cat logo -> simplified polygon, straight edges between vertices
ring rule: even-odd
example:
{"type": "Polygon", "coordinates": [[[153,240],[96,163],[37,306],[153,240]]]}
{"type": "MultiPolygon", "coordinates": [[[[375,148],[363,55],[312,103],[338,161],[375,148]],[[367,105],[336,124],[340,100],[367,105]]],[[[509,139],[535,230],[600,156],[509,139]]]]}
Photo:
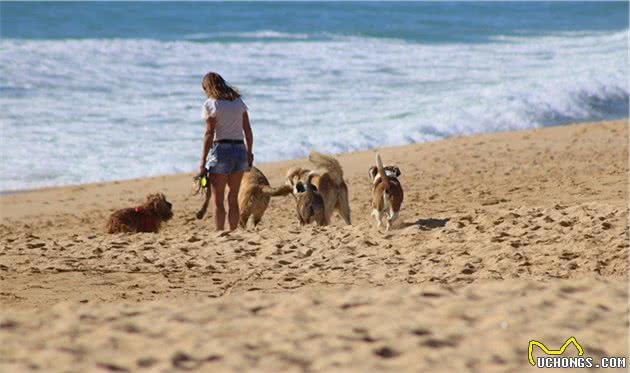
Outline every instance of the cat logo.
{"type": "Polygon", "coordinates": [[[544,344],[538,341],[533,340],[529,341],[528,353],[529,361],[532,366],[537,366],[532,355],[533,349],[534,346],[538,346],[545,354],[550,355],[560,355],[565,352],[566,348],[572,343],[576,348],[580,357],[584,354],[583,349],[574,337],[569,337],[559,350],[551,350],[547,348],[544,344]]]}

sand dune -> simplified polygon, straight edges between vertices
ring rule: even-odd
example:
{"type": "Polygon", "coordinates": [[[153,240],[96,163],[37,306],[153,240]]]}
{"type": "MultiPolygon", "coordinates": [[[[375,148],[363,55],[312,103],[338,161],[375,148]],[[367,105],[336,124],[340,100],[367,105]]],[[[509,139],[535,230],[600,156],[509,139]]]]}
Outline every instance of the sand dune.
{"type": "MultiPolygon", "coordinates": [[[[193,217],[201,198],[190,195],[191,174],[49,189],[2,196],[0,230],[0,297],[3,311],[0,317],[0,362],[6,371],[295,371],[299,372],[340,371],[536,371],[527,360],[528,341],[533,338],[558,347],[570,336],[575,336],[589,357],[622,356],[628,352],[628,122],[616,121],[451,139],[438,142],[378,150],[386,163],[400,166],[405,195],[401,217],[390,233],[377,232],[370,218],[370,193],[366,169],[374,160],[373,151],[339,155],[350,190],[354,225],[346,227],[338,216],[331,227],[298,227],[292,197],[275,197],[260,227],[228,233],[213,232],[210,215],[200,222],[193,217]],[[160,234],[104,235],[105,218],[115,209],[138,204],[146,193],[163,191],[174,204],[175,217],[160,234]]],[[[273,185],[281,184],[287,167],[308,164],[303,160],[260,165],[273,185]]]]}

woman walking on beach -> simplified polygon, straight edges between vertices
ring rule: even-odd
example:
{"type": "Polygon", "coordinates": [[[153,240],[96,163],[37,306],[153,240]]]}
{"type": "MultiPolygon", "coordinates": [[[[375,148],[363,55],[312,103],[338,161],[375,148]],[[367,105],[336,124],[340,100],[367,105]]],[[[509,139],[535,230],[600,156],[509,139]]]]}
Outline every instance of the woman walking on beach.
{"type": "Polygon", "coordinates": [[[246,106],[242,100],[239,92],[228,84],[218,73],[208,72],[202,80],[202,87],[208,98],[203,105],[202,116],[205,121],[205,131],[201,161],[199,168],[200,175],[207,171],[210,175],[211,190],[214,203],[214,218],[216,230],[224,230],[226,212],[224,206],[224,193],[228,185],[228,218],[230,230],[237,229],[239,217],[238,194],[243,173],[251,167],[253,160],[252,148],[253,144],[253,137],[250,125],[246,106]]]}

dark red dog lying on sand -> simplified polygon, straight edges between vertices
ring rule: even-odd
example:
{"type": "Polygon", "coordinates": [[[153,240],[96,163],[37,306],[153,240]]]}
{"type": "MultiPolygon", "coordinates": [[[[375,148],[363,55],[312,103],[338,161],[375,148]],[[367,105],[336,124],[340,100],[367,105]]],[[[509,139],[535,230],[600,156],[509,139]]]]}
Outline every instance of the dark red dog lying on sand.
{"type": "Polygon", "coordinates": [[[128,232],[132,233],[141,232],[149,232],[156,233],[160,230],[161,223],[167,221],[172,218],[173,214],[172,209],[172,205],[162,193],[148,195],[144,204],[138,207],[121,209],[114,212],[110,217],[106,228],[108,233],[123,233],[128,232]]]}

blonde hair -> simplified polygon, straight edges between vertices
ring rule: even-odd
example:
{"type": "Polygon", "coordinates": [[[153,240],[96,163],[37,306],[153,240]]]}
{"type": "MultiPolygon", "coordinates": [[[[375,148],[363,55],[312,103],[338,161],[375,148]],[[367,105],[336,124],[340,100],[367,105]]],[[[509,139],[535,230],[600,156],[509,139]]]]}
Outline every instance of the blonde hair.
{"type": "Polygon", "coordinates": [[[216,100],[227,100],[231,101],[242,96],[236,88],[229,86],[226,81],[217,73],[213,72],[209,72],[203,77],[202,82],[202,87],[207,96],[216,100]]]}

